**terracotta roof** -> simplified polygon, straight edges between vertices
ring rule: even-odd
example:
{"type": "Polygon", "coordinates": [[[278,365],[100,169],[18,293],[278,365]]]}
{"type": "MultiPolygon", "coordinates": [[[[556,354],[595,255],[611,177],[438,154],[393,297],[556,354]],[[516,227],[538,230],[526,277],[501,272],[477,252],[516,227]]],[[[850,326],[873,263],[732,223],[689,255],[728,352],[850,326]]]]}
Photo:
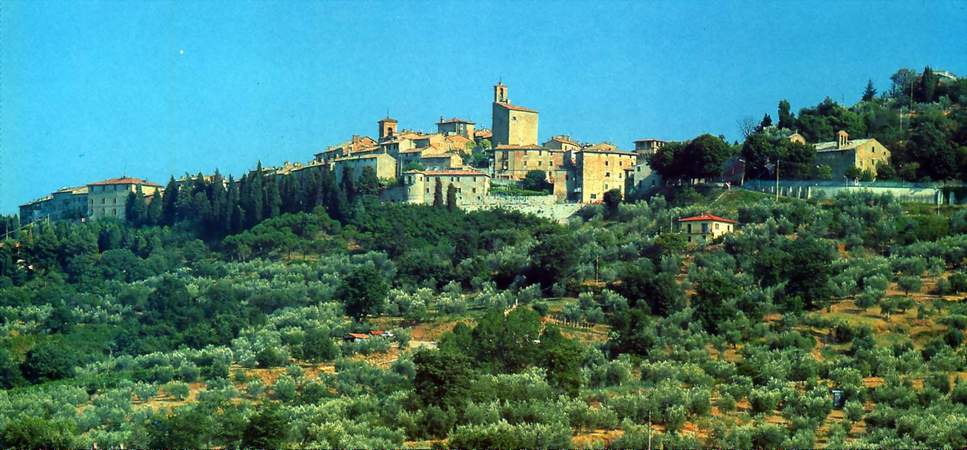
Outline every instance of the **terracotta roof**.
{"type": "Polygon", "coordinates": [[[566,135],[556,135],[558,136],[554,136],[547,142],[554,141],[570,144],[578,146],[580,146],[580,144],[574,140],[570,139],[570,137],[566,135]]]}
{"type": "Polygon", "coordinates": [[[472,124],[476,124],[473,122],[468,120],[457,118],[453,118],[445,119],[441,118],[441,120],[437,124],[457,123],[472,124]]]}
{"type": "Polygon", "coordinates": [[[360,333],[347,333],[347,335],[346,336],[351,338],[358,339],[369,339],[370,336],[368,334],[360,333]]]}
{"type": "Polygon", "coordinates": [[[707,221],[712,221],[728,223],[737,224],[737,221],[705,213],[701,215],[685,218],[679,219],[678,222],[684,222],[707,221]]]}
{"type": "Polygon", "coordinates": [[[538,111],[524,107],[510,104],[510,103],[499,102],[495,102],[495,104],[505,108],[511,110],[526,112],[537,113],[538,111]]]}
{"type": "Polygon", "coordinates": [[[161,187],[161,185],[145,180],[139,178],[129,177],[121,177],[119,178],[114,178],[96,182],[87,184],[88,186],[111,185],[123,185],[132,184],[152,186],[157,187],[161,187]]]}
{"type": "Polygon", "coordinates": [[[495,150],[538,150],[557,151],[561,151],[554,149],[547,149],[541,146],[537,145],[515,145],[504,144],[496,146],[495,150]]]}
{"type": "Polygon", "coordinates": [[[411,170],[404,173],[420,173],[425,175],[436,176],[488,176],[487,174],[478,171],[470,170],[452,169],[454,170],[411,170]]]}
{"type": "Polygon", "coordinates": [[[488,129],[477,129],[479,130],[475,130],[474,135],[476,137],[481,137],[483,138],[492,137],[492,131],[488,129]]]}

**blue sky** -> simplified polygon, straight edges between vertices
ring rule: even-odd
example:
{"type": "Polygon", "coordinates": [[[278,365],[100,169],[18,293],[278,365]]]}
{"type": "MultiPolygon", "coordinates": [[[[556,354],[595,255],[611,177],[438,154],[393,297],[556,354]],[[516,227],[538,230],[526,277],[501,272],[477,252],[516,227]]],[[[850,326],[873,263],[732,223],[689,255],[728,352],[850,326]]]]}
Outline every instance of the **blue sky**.
{"type": "Polygon", "coordinates": [[[56,189],[126,174],[164,183],[169,175],[218,169],[236,176],[254,165],[309,160],[314,152],[355,134],[375,135],[376,121],[388,113],[404,128],[432,130],[440,115],[465,117],[489,128],[492,86],[499,78],[509,85],[511,102],[540,110],[540,139],[562,133],[586,141],[611,141],[626,149],[636,137],[684,139],[706,132],[738,138],[737,119],[774,112],[778,99],[789,98],[794,110],[817,103],[827,96],[850,103],[857,101],[868,78],[881,90],[889,87],[889,77],[897,68],[931,66],[967,75],[967,2],[602,2],[254,2],[183,1],[179,2],[57,2],[0,0],[0,213],[13,213],[17,205],[56,189]]]}

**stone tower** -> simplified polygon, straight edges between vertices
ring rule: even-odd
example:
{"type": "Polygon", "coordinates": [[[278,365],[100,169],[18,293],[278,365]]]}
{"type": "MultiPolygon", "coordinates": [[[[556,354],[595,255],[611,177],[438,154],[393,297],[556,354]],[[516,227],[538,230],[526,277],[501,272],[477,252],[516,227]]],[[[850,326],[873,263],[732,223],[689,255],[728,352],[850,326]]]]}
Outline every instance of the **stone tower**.
{"type": "Polygon", "coordinates": [[[492,144],[496,147],[502,145],[529,146],[536,146],[538,133],[538,111],[520,106],[510,104],[508,97],[508,87],[499,81],[494,87],[494,101],[492,105],[492,144]]]}
{"type": "Polygon", "coordinates": [[[386,117],[378,122],[379,128],[378,135],[378,139],[381,141],[385,139],[391,138],[396,135],[398,123],[397,120],[393,119],[389,117],[386,117]]]}
{"type": "Polygon", "coordinates": [[[501,82],[498,82],[498,84],[494,86],[494,103],[509,103],[508,94],[508,87],[501,82]]]}

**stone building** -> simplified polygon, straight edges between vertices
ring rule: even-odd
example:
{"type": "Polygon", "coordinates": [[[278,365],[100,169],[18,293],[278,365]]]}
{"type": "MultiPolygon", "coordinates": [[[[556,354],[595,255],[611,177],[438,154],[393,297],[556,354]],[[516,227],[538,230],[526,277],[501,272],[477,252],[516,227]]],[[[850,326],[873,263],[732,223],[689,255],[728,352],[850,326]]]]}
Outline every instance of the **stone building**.
{"type": "Polygon", "coordinates": [[[442,116],[437,124],[438,133],[445,135],[457,135],[472,139],[475,137],[475,123],[464,119],[456,118],[444,119],[442,116]]]}
{"type": "Polygon", "coordinates": [[[397,160],[390,155],[385,153],[372,153],[368,154],[338,158],[332,163],[332,169],[337,181],[341,181],[342,177],[346,170],[351,174],[354,180],[359,178],[365,168],[369,167],[373,169],[378,179],[390,181],[397,179],[397,160]]]}
{"type": "Polygon", "coordinates": [[[688,243],[697,244],[701,244],[712,240],[721,235],[732,232],[737,224],[734,220],[720,217],[705,213],[701,215],[679,219],[678,222],[679,229],[685,233],[688,243]]]}
{"type": "Polygon", "coordinates": [[[661,148],[665,145],[666,141],[650,138],[643,139],[634,140],[635,152],[641,157],[647,157],[657,152],[657,150],[661,148]]]}
{"type": "Polygon", "coordinates": [[[543,147],[548,149],[568,151],[574,151],[581,148],[581,144],[573,140],[567,135],[557,135],[543,143],[543,147]]]}
{"type": "Polygon", "coordinates": [[[584,203],[598,203],[602,201],[604,193],[613,189],[619,189],[623,197],[626,193],[627,171],[633,169],[637,161],[637,157],[635,153],[617,149],[611,144],[598,144],[584,148],[574,153],[573,168],[573,187],[570,191],[572,200],[584,203]]]}
{"type": "Polygon", "coordinates": [[[87,215],[87,202],[88,186],[62,188],[41,198],[19,206],[19,215],[21,223],[25,224],[40,220],[58,220],[79,219],[87,215]]]}
{"type": "Polygon", "coordinates": [[[448,188],[451,184],[456,187],[457,206],[465,206],[471,204],[482,204],[488,195],[490,186],[490,176],[475,170],[458,169],[460,170],[438,170],[408,171],[403,174],[403,188],[402,201],[406,203],[432,205],[434,200],[436,184],[440,182],[442,195],[445,202],[448,188]]]}
{"type": "Polygon", "coordinates": [[[565,167],[566,151],[562,150],[545,148],[537,145],[500,145],[494,149],[494,170],[495,178],[510,180],[523,180],[528,172],[534,170],[540,170],[551,174],[565,167]]]}
{"type": "MultiPolygon", "coordinates": [[[[378,149],[378,142],[370,137],[354,135],[350,140],[330,147],[323,151],[315,154],[314,161],[328,164],[333,162],[335,159],[373,151],[378,149]]],[[[384,121],[380,121],[381,127],[384,121]]]]}
{"type": "Polygon", "coordinates": [[[837,141],[823,142],[815,144],[816,154],[816,165],[828,165],[832,170],[832,179],[837,180],[843,179],[851,167],[876,174],[877,166],[883,164],[889,164],[891,152],[874,138],[850,140],[846,131],[840,130],[837,134],[837,141]]]}
{"type": "Polygon", "coordinates": [[[648,160],[639,156],[637,162],[628,172],[628,180],[630,185],[633,189],[638,191],[647,190],[661,186],[662,180],[661,175],[652,170],[648,160]]]}
{"type": "Polygon", "coordinates": [[[538,111],[511,104],[508,97],[508,87],[502,83],[498,83],[494,88],[494,101],[492,107],[492,143],[494,147],[502,145],[512,145],[523,146],[538,145],[538,111]]]}
{"type": "Polygon", "coordinates": [[[140,191],[149,203],[155,192],[162,191],[162,187],[158,184],[138,178],[124,176],[119,178],[114,178],[92,183],[86,186],[88,190],[87,197],[88,202],[87,215],[90,219],[115,218],[124,221],[126,217],[125,207],[129,193],[136,193],[140,191]]]}

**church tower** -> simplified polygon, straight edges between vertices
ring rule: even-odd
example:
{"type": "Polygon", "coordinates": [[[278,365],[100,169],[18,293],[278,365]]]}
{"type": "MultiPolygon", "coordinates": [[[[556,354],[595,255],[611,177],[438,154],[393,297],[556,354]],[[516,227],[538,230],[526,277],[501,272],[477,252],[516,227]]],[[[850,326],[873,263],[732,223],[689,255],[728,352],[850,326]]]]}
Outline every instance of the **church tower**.
{"type": "Polygon", "coordinates": [[[398,122],[394,119],[387,117],[378,122],[379,129],[378,133],[378,137],[379,141],[390,138],[394,137],[396,133],[398,122]]]}
{"type": "Polygon", "coordinates": [[[494,86],[494,103],[509,103],[508,94],[508,87],[501,82],[498,82],[498,84],[494,86]]]}

